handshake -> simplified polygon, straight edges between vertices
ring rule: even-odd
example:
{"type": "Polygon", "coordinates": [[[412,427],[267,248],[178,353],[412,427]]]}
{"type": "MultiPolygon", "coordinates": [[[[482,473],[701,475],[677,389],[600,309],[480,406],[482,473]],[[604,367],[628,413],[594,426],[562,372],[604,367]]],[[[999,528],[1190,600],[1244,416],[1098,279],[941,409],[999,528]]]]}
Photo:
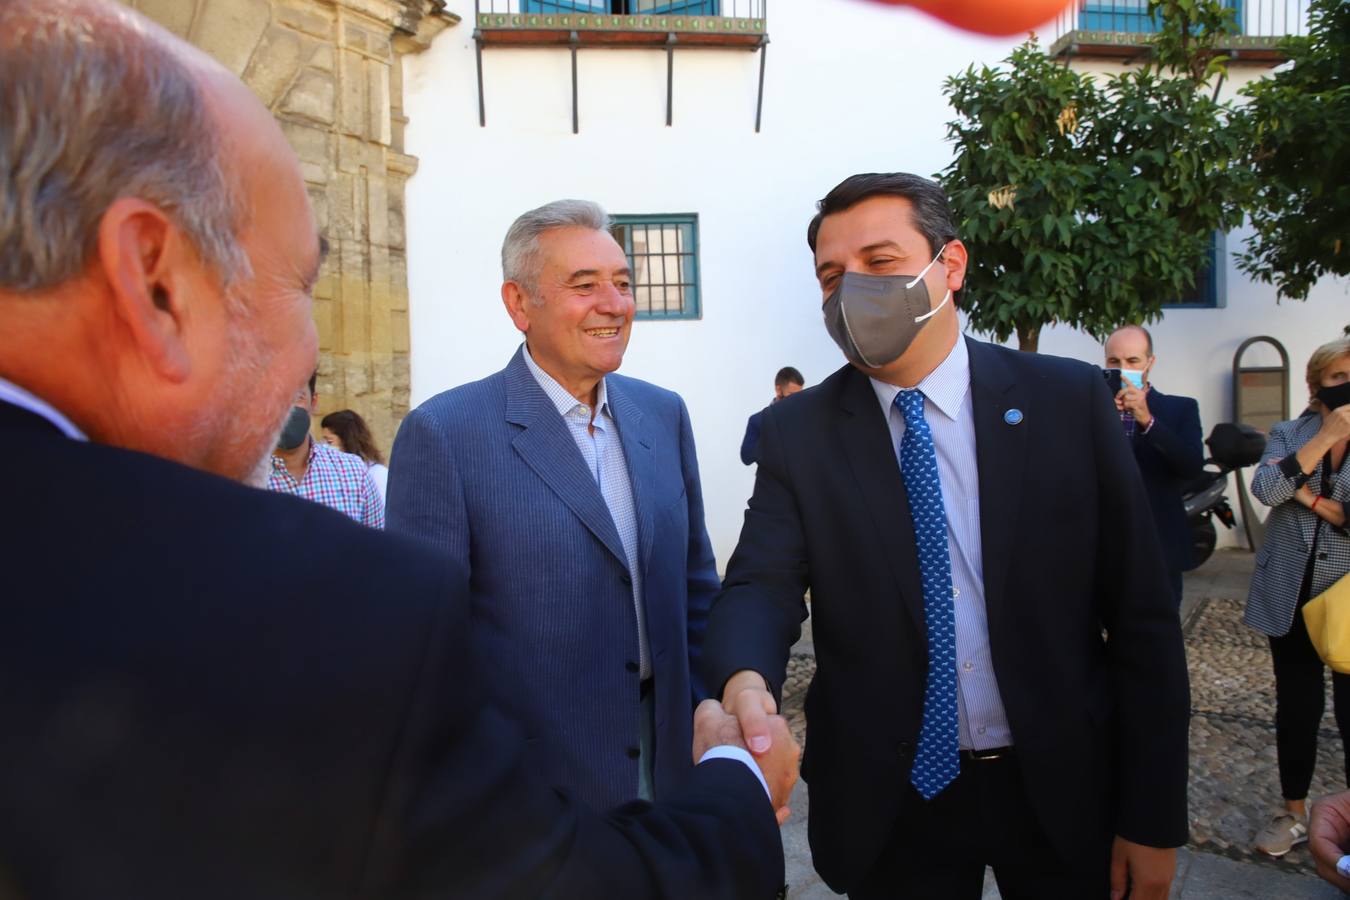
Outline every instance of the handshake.
{"type": "Polygon", "coordinates": [[[703,701],[695,711],[693,759],[696,764],[710,748],[721,746],[732,746],[747,750],[753,754],[768,787],[779,824],[784,824],[790,815],[789,799],[797,778],[801,749],[792,736],[785,719],[777,713],[776,703],[763,678],[757,672],[742,670],[728,680],[721,703],[711,699],[703,701]]]}

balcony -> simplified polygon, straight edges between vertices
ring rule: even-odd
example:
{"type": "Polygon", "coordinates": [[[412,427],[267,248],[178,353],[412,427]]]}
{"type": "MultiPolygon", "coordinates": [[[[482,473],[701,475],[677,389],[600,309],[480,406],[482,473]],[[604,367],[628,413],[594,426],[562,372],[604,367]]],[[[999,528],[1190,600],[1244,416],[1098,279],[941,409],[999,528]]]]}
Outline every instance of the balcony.
{"type": "Polygon", "coordinates": [[[623,48],[646,47],[664,50],[667,56],[666,125],[673,125],[674,53],[677,47],[723,48],[759,52],[759,77],[754,129],[760,131],[763,103],[764,74],[768,40],[765,17],[767,0],[475,0],[475,41],[480,128],[487,125],[482,54],[485,47],[565,47],[571,50],[572,132],[579,133],[577,51],[584,48],[623,48]]]}
{"type": "MultiPolygon", "coordinates": [[[[1101,59],[1129,62],[1149,53],[1151,35],[1158,31],[1160,21],[1149,13],[1147,0],[1078,0],[1056,18],[1055,37],[1049,51],[1052,56],[1064,59],[1101,59]]],[[[1234,10],[1234,32],[1219,38],[1215,49],[1229,57],[1230,65],[1276,66],[1285,61],[1286,57],[1279,44],[1286,36],[1307,34],[1307,0],[1225,0],[1225,5],[1234,10]]]]}
{"type": "Polygon", "coordinates": [[[757,50],[766,40],[765,7],[768,0],[476,0],[475,23],[480,42],[485,45],[508,46],[548,45],[587,46],[721,46],[757,50]]]}

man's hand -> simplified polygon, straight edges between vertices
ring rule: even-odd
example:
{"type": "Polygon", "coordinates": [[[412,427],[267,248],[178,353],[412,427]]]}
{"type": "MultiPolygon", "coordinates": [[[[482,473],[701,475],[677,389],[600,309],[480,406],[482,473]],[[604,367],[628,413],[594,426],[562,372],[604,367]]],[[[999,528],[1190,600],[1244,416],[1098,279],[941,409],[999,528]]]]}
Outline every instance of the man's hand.
{"type": "Polygon", "coordinates": [[[726,713],[737,718],[748,749],[757,756],[768,752],[773,744],[768,719],[777,713],[776,703],[763,677],[753,670],[740,670],[727,680],[722,699],[722,705],[726,713]]]}
{"type": "Polygon", "coordinates": [[[1350,893],[1350,880],[1339,874],[1335,865],[1350,846],[1350,790],[1324,798],[1315,802],[1311,808],[1309,830],[1309,847],[1312,853],[1318,873],[1322,878],[1345,892],[1350,893]]]}
{"type": "Polygon", "coordinates": [[[1140,845],[1116,835],[1113,843],[1110,868],[1111,900],[1122,900],[1128,889],[1131,900],[1167,900],[1170,885],[1175,873],[1176,863],[1176,852],[1174,848],[1161,849],[1140,845]]]}
{"type": "MultiPolygon", "coordinates": [[[[766,716],[765,723],[772,744],[768,752],[756,756],[756,761],[769,787],[771,798],[779,824],[784,824],[790,814],[789,800],[798,775],[799,746],[793,738],[785,720],[779,715],[766,716]]],[[[710,699],[702,702],[696,710],[694,718],[694,743],[693,754],[696,764],[711,747],[727,745],[747,749],[741,734],[741,726],[735,717],[726,713],[718,702],[710,699]]]]}
{"type": "Polygon", "coordinates": [[[1131,414],[1140,428],[1147,428],[1153,419],[1147,405],[1147,392],[1127,383],[1116,396],[1117,409],[1131,414]]]}

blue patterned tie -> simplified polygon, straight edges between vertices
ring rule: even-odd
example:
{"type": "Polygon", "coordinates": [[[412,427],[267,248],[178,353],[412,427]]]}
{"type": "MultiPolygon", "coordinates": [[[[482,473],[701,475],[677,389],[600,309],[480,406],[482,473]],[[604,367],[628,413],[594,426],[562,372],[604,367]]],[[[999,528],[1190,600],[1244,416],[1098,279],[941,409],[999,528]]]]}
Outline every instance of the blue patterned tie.
{"type": "Polygon", "coordinates": [[[924,396],[918,389],[900,391],[894,402],[904,416],[906,428],[900,447],[900,461],[911,513],[922,584],[928,649],[928,666],[922,723],[910,781],[925,799],[933,799],[959,774],[959,751],[954,610],[952,604],[952,584],[945,511],[932,433],[924,417],[924,396]]]}

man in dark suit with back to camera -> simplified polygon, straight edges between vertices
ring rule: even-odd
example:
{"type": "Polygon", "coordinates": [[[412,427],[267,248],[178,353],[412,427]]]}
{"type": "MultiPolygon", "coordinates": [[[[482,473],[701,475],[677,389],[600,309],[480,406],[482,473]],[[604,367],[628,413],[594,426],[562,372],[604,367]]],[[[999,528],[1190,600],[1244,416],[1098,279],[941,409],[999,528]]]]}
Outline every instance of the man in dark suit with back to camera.
{"type": "Polygon", "coordinates": [[[8,0],[0,5],[0,466],[6,473],[0,546],[5,572],[0,608],[0,895],[39,900],[325,900],[329,898],[774,896],[783,879],[775,811],[793,782],[794,751],[784,722],[773,724],[785,751],[754,768],[735,721],[710,700],[696,714],[693,753],[710,755],[662,805],[635,804],[602,816],[538,778],[524,758],[521,729],[482,702],[483,679],[471,668],[466,573],[409,541],[365,528],[326,507],[241,484],[261,485],[293,396],[313,371],[317,349],[310,295],[324,255],[297,162],[276,122],[238,80],[217,63],[125,8],[102,0],[8,0]]]}
{"type": "Polygon", "coordinates": [[[828,331],[851,363],[791,401],[765,411],[756,481],[740,538],[710,618],[704,658],[707,684],[739,718],[752,751],[773,747],[761,718],[777,708],[789,649],[799,635],[809,588],[818,669],[806,697],[808,736],[802,772],[810,787],[809,833],[816,868],[830,886],[855,898],[978,898],[987,864],[1006,899],[1115,897],[1166,898],[1178,846],[1186,842],[1188,688],[1180,627],[1137,473],[1104,381],[1095,366],[1009,350],[962,336],[956,306],[969,262],[940,187],[914,175],[851,176],[828,194],[808,228],[828,331]]]}
{"type": "MultiPolygon", "coordinates": [[[[785,366],[776,373],[774,384],[774,396],[771,401],[771,405],[802,390],[804,386],[804,379],[799,370],[791,366],[785,366]]],[[[760,424],[764,411],[760,410],[751,416],[748,420],[740,451],[741,461],[747,466],[755,464],[757,460],[760,424]]]]}
{"type": "Polygon", "coordinates": [[[1114,400],[1138,467],[1163,554],[1175,604],[1179,607],[1182,599],[1182,573],[1195,567],[1191,530],[1181,497],[1185,485],[1202,473],[1204,458],[1202,431],[1197,401],[1188,397],[1165,395],[1150,383],[1150,376],[1156,362],[1151,334],[1140,325],[1126,325],[1111,333],[1104,345],[1105,367],[1121,372],[1121,387],[1114,400]]]}

